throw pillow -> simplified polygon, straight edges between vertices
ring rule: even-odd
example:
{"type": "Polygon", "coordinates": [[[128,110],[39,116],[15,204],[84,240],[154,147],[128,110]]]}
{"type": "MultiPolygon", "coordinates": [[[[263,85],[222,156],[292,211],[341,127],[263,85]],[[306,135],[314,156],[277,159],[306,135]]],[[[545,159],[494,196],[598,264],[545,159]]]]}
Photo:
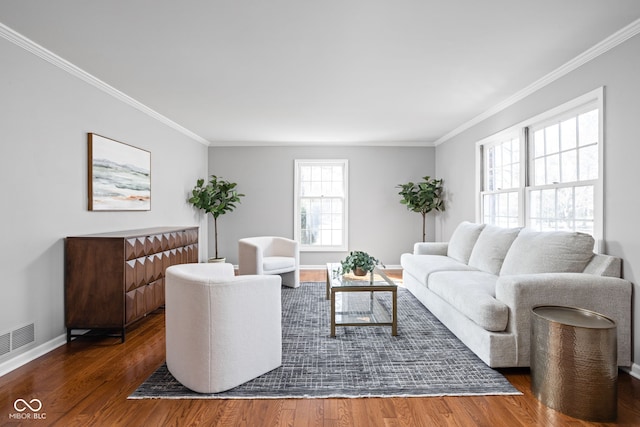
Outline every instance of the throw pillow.
{"type": "Polygon", "coordinates": [[[460,223],[450,238],[447,251],[447,256],[465,264],[468,264],[471,253],[480,233],[485,226],[485,224],[478,224],[465,221],[460,223]]]}
{"type": "Polygon", "coordinates": [[[497,275],[500,273],[504,259],[512,244],[520,232],[522,228],[504,228],[492,225],[487,225],[480,234],[469,258],[469,265],[483,271],[497,275]]]}
{"type": "Polygon", "coordinates": [[[582,272],[593,256],[594,238],[588,234],[573,232],[536,232],[528,230],[522,230],[511,246],[504,260],[500,275],[526,274],[564,272],[582,272]]]}

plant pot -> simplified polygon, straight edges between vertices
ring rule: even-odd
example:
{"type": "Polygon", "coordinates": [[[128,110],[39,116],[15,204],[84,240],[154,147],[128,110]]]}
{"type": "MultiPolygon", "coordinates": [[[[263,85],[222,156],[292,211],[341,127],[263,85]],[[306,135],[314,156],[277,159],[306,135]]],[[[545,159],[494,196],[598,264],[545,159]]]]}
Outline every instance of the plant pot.
{"type": "Polygon", "coordinates": [[[222,263],[226,262],[226,258],[209,258],[208,261],[210,263],[222,263]]]}
{"type": "Polygon", "coordinates": [[[365,276],[367,273],[367,271],[362,269],[363,268],[357,267],[356,267],[354,271],[354,274],[357,276],[365,276]]]}

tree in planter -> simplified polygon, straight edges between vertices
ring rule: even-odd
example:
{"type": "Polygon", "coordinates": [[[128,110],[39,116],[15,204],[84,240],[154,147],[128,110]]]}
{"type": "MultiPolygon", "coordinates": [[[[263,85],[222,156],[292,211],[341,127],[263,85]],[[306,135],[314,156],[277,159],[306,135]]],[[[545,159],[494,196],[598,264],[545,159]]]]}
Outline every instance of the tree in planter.
{"type": "Polygon", "coordinates": [[[219,216],[232,211],[236,208],[235,203],[240,203],[240,197],[246,196],[237,192],[236,188],[237,184],[222,179],[212,174],[209,181],[206,185],[204,179],[198,179],[196,186],[192,189],[192,195],[189,199],[190,203],[197,208],[201,209],[213,216],[214,226],[215,258],[219,260],[218,251],[218,239],[217,220],[219,216]]]}
{"type": "Polygon", "coordinates": [[[429,176],[425,176],[422,182],[416,183],[410,182],[406,184],[401,184],[396,187],[402,189],[398,194],[402,197],[400,203],[406,205],[408,210],[421,213],[422,217],[423,242],[426,242],[426,215],[433,210],[438,211],[445,211],[444,203],[441,197],[443,188],[441,179],[430,178],[429,176]]]}

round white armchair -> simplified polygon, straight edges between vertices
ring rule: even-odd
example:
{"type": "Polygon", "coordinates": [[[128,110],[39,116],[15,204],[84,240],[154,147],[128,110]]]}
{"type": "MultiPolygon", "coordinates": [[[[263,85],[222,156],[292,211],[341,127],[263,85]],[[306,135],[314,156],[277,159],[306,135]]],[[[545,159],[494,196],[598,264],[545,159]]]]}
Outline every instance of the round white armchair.
{"type": "Polygon", "coordinates": [[[233,388],[280,366],[282,361],[281,304],[281,278],[277,276],[257,275],[235,276],[233,266],[229,264],[202,264],[177,264],[166,269],[166,287],[165,311],[166,315],[166,356],[168,369],[177,380],[191,390],[202,393],[217,393],[233,388]]]}
{"type": "Polygon", "coordinates": [[[243,238],[238,241],[239,257],[238,271],[240,275],[251,274],[261,274],[280,275],[282,278],[282,284],[286,286],[296,288],[300,286],[299,271],[300,258],[299,255],[299,245],[297,241],[281,237],[269,236],[243,238]]]}

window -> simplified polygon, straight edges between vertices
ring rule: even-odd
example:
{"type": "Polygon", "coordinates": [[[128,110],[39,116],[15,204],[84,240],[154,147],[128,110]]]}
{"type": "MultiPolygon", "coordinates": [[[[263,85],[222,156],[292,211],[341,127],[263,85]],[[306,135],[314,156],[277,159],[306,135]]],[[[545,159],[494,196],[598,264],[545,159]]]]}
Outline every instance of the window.
{"type": "Polygon", "coordinates": [[[585,108],[573,112],[567,117],[563,117],[531,127],[529,166],[531,186],[527,189],[529,202],[528,217],[528,226],[538,230],[565,230],[578,231],[595,235],[595,194],[599,171],[599,110],[590,105],[585,108]]]}
{"type": "Polygon", "coordinates": [[[603,210],[601,193],[602,185],[602,109],[603,89],[601,88],[566,104],[522,123],[478,143],[479,169],[479,217],[482,222],[506,227],[525,226],[539,231],[560,230],[584,232],[593,235],[597,241],[602,239],[602,224],[603,210]]]}
{"type": "Polygon", "coordinates": [[[484,151],[485,162],[484,167],[484,178],[482,198],[483,212],[483,222],[506,227],[517,227],[520,221],[520,201],[521,197],[520,190],[521,185],[520,162],[520,136],[509,135],[485,146],[484,151]]]}
{"type": "Polygon", "coordinates": [[[347,251],[348,160],[295,160],[295,192],[294,213],[295,227],[294,234],[296,240],[300,242],[301,251],[347,251]]]}

